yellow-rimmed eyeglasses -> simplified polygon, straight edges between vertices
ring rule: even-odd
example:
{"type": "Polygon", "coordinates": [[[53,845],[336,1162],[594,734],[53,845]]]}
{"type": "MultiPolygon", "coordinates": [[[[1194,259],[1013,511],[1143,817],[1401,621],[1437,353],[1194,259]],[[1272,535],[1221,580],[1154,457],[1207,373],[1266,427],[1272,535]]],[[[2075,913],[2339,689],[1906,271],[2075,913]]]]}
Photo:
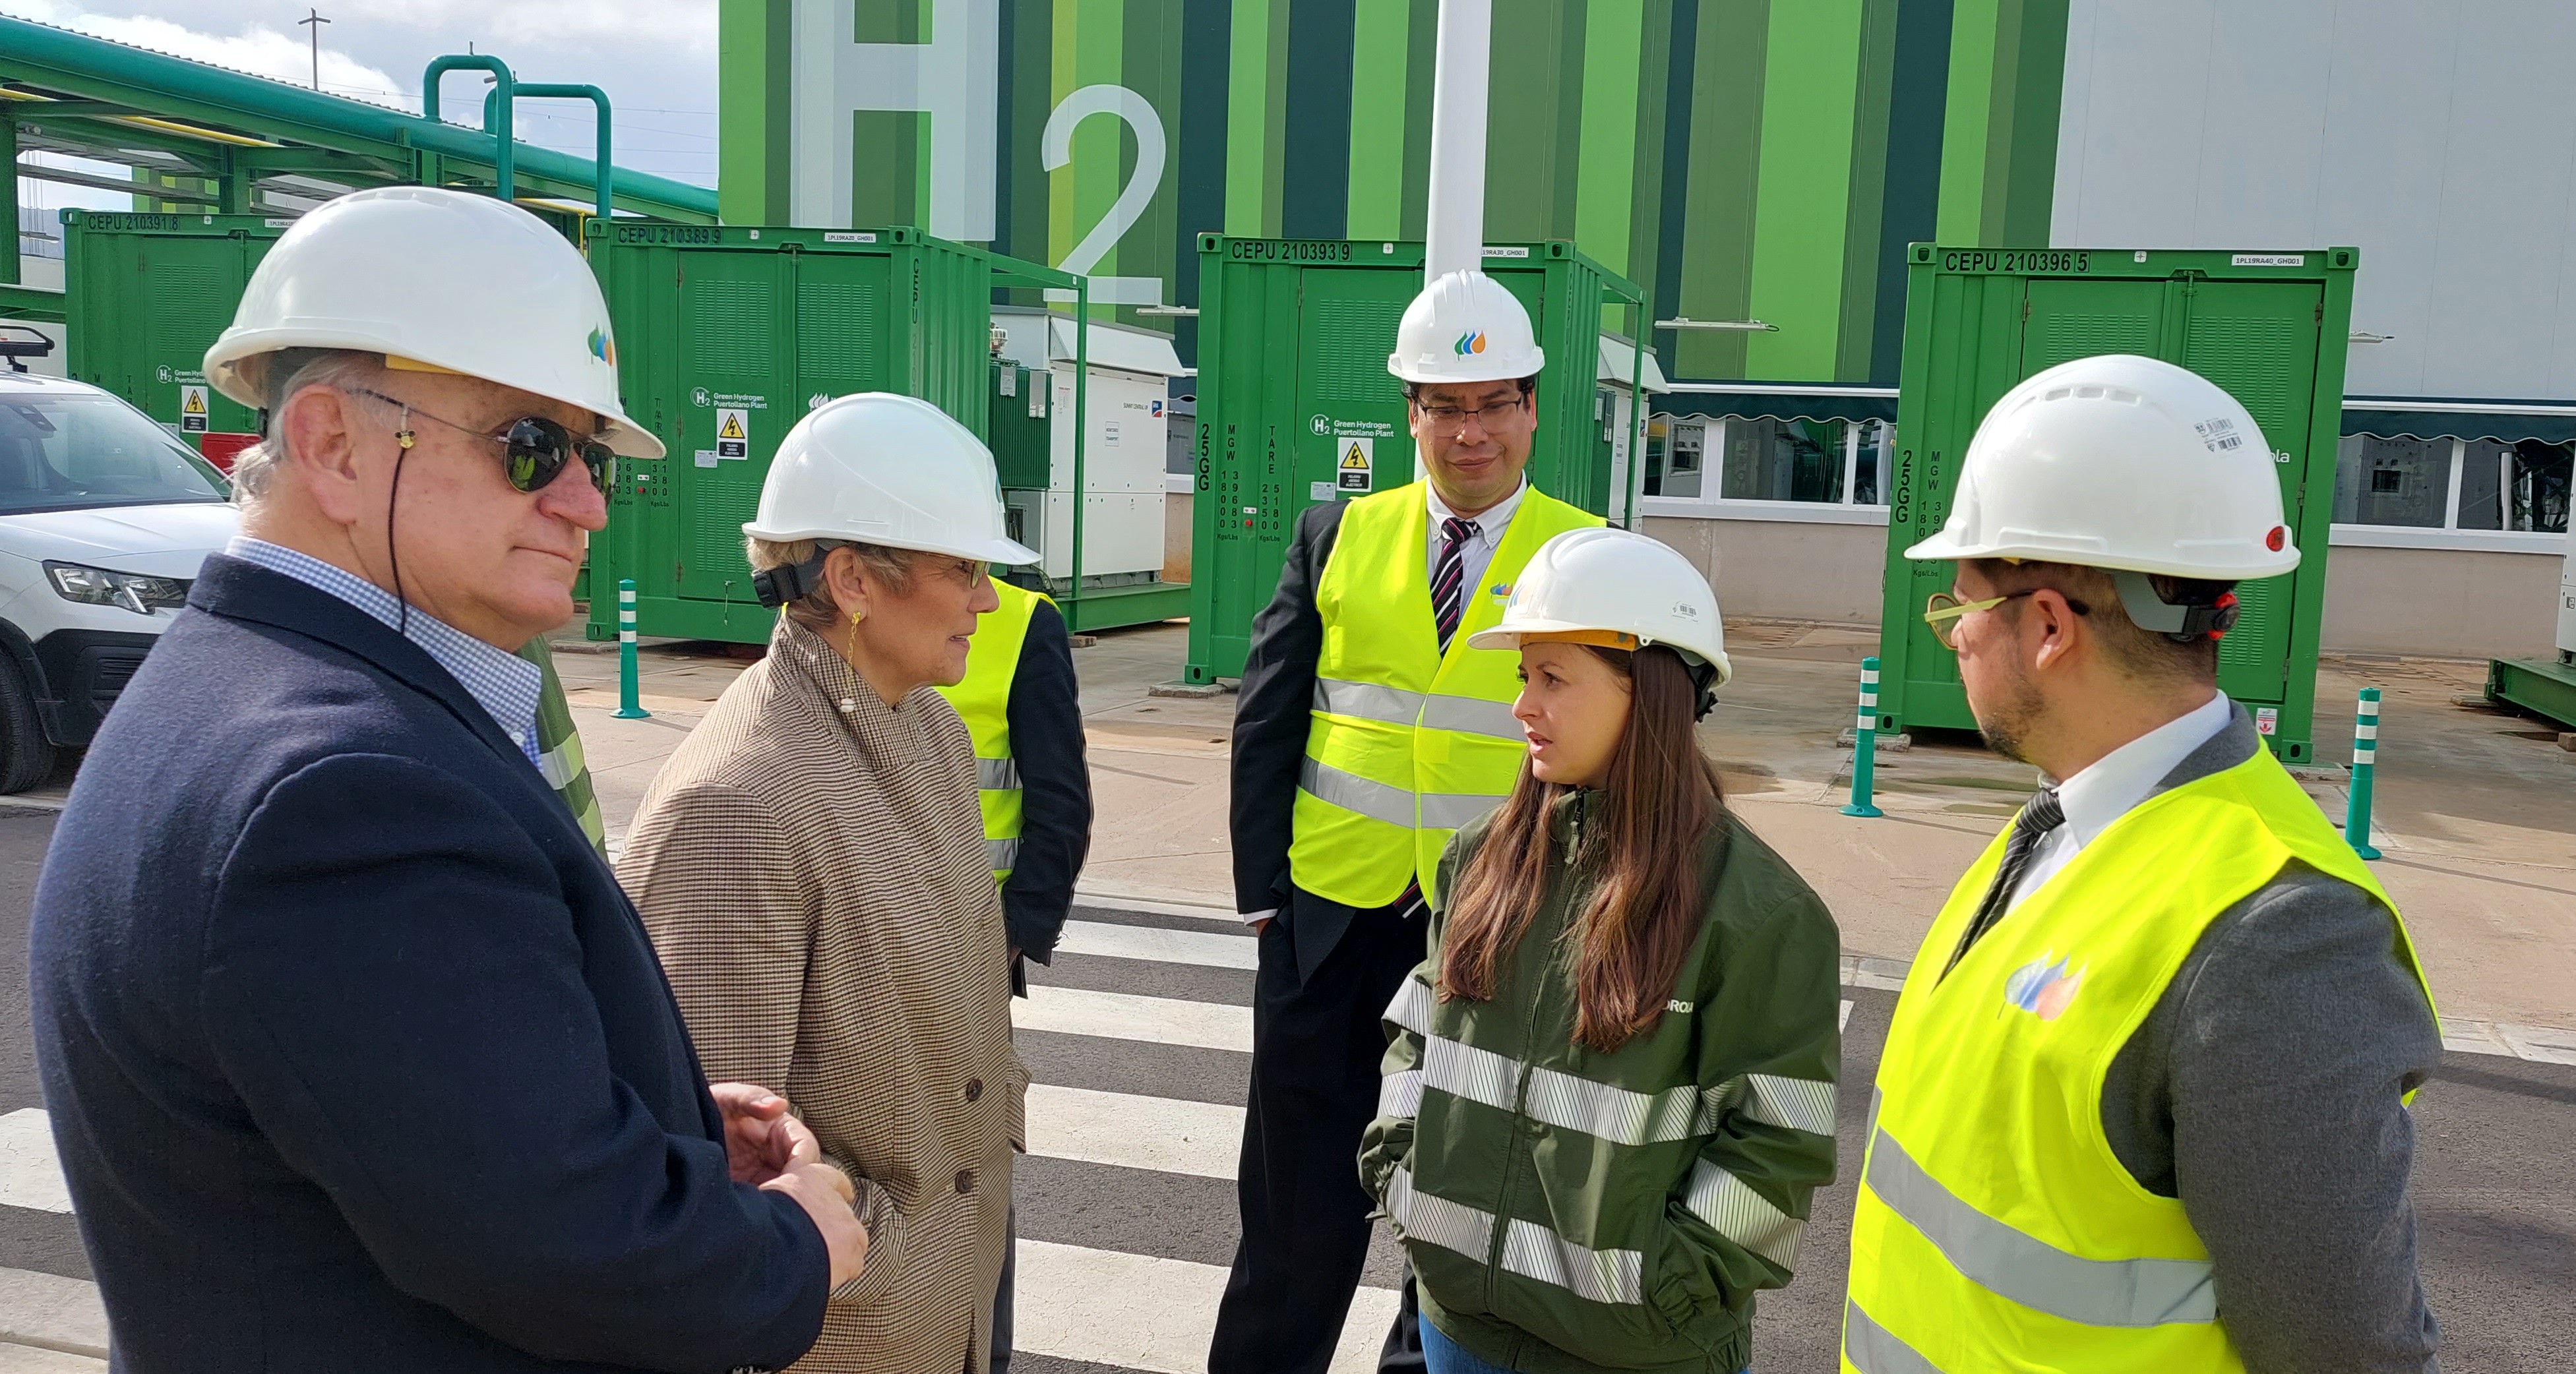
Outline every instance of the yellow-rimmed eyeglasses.
{"type": "Polygon", "coordinates": [[[2030,588],[1976,601],[1963,601],[1948,592],[1934,593],[1929,597],[1923,619],[1943,648],[1956,652],[1954,639],[1957,621],[1968,614],[1991,609],[2016,598],[2031,595],[2042,588],[2030,588]]]}

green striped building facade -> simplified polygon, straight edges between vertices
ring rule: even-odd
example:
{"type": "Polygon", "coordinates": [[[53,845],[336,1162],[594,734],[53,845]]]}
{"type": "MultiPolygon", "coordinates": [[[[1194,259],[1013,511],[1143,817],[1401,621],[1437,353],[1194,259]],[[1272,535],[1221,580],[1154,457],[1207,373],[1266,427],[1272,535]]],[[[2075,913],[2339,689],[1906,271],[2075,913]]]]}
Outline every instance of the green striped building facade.
{"type": "MultiPolygon", "coordinates": [[[[2069,0],[1494,0],[1485,238],[1492,242],[1561,238],[1652,291],[1657,317],[1767,321],[1777,333],[1662,332],[1654,340],[1662,366],[1677,379],[1894,382],[1899,356],[1905,243],[2045,244],[2049,232],[2069,0]]],[[[855,42],[932,43],[940,18],[989,27],[997,93],[992,248],[1059,265],[1127,198],[1124,226],[1092,274],[1157,280],[1162,302],[1195,303],[1197,233],[1408,240],[1422,236],[1437,0],[723,0],[720,202],[733,223],[789,220],[794,6],[853,4],[855,42]],[[1122,119],[1096,115],[1072,126],[1069,162],[1049,171],[1041,147],[1049,117],[1070,95],[1100,85],[1137,93],[1162,125],[1160,167],[1138,165],[1144,140],[1122,119]]],[[[855,109],[849,224],[930,224],[930,114],[855,109]]],[[[1128,307],[1118,317],[1152,327],[1175,324],[1128,307]]]]}

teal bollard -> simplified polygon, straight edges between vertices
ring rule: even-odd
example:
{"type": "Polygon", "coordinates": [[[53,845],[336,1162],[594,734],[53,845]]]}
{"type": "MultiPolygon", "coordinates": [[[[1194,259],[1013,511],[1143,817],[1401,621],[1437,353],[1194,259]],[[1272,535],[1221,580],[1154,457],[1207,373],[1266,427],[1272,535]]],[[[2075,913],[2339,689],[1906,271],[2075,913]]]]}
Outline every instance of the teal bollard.
{"type": "Polygon", "coordinates": [[[2372,804],[2374,766],[2381,692],[2376,686],[2359,690],[2347,810],[2344,828],[2346,840],[2360,857],[2371,860],[2382,857],[2381,852],[2369,843],[2369,823],[2372,804]]]}
{"type": "Polygon", "coordinates": [[[648,719],[651,714],[640,706],[640,696],[635,582],[631,579],[621,579],[618,584],[618,617],[620,649],[620,706],[612,715],[619,719],[648,719]]]}
{"type": "Polygon", "coordinates": [[[1879,659],[1873,656],[1863,659],[1852,773],[1851,801],[1840,810],[1843,815],[1868,818],[1882,816],[1883,812],[1871,804],[1874,781],[1874,765],[1879,659]]]}

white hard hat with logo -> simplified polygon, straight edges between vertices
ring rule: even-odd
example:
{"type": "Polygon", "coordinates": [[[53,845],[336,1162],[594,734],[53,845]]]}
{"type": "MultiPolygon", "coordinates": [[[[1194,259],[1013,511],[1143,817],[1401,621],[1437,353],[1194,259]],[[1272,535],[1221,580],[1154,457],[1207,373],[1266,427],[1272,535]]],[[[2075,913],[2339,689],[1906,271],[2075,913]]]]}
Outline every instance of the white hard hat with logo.
{"type": "Polygon", "coordinates": [[[1904,551],[1910,560],[2015,558],[2196,579],[2241,580],[2274,576],[2295,569],[2300,556],[2285,525],[2275,457],[2246,408],[2216,384],[2179,366],[2135,355],[2105,355],[2064,362],[2014,386],[1987,414],[1966,451],[1948,521],[1940,532],[1904,551]]]}
{"type": "Polygon", "coordinates": [[[601,290],[578,249],[534,214],[492,197],[436,187],[398,186],[344,194],[301,218],[278,239],[251,278],[231,325],[207,352],[202,365],[211,385],[227,397],[256,409],[265,399],[242,366],[257,357],[293,348],[381,353],[392,370],[461,374],[589,410],[602,419],[604,441],[623,456],[661,458],[665,445],[626,417],[620,399],[614,338],[601,290]]]}
{"type": "Polygon", "coordinates": [[[1523,568],[1498,624],[1469,637],[1474,649],[1515,649],[1527,640],[1590,643],[1629,650],[1659,644],[1677,650],[1688,663],[1709,665],[1715,675],[1706,687],[1722,685],[1731,674],[1718,603],[1705,577],[1677,549],[1644,535],[1601,526],[1563,532],[1546,542],[1523,568]]]}
{"type": "Polygon", "coordinates": [[[1545,363],[1527,311],[1512,291],[1481,271],[1463,270],[1441,275],[1413,299],[1399,323],[1396,348],[1387,365],[1396,377],[1415,383],[1473,383],[1520,379],[1538,374],[1545,363]]]}
{"type": "Polygon", "coordinates": [[[2275,456],[2246,408],[2218,385],[2180,366],[2136,355],[2104,355],[2075,360],[2038,372],[2005,394],[1983,419],[1964,456],[1949,519],[1941,531],[1904,551],[1909,560],[1998,558],[2079,565],[2112,571],[2125,611],[2140,627],[2186,639],[2229,628],[2236,620],[2232,595],[2206,606],[2167,604],[2148,579],[2160,576],[2224,583],[2275,576],[2297,568],[2301,556],[2285,523],[2275,456]]]}
{"type": "Polygon", "coordinates": [[[837,398],[810,412],[784,435],[763,484],[755,518],[741,526],[749,536],[780,543],[814,539],[849,541],[1009,565],[1034,563],[1040,555],[1008,537],[996,466],[989,449],[960,423],[924,399],[872,391],[837,398]]]}

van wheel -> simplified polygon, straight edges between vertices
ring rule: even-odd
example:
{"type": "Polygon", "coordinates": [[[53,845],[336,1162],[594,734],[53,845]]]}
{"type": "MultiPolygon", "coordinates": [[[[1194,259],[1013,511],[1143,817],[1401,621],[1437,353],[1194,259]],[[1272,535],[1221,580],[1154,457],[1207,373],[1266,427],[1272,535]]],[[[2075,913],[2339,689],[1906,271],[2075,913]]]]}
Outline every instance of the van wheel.
{"type": "Polygon", "coordinates": [[[4,653],[0,653],[0,794],[14,794],[35,786],[50,777],[57,760],[57,750],[46,738],[43,726],[19,666],[4,653]]]}

